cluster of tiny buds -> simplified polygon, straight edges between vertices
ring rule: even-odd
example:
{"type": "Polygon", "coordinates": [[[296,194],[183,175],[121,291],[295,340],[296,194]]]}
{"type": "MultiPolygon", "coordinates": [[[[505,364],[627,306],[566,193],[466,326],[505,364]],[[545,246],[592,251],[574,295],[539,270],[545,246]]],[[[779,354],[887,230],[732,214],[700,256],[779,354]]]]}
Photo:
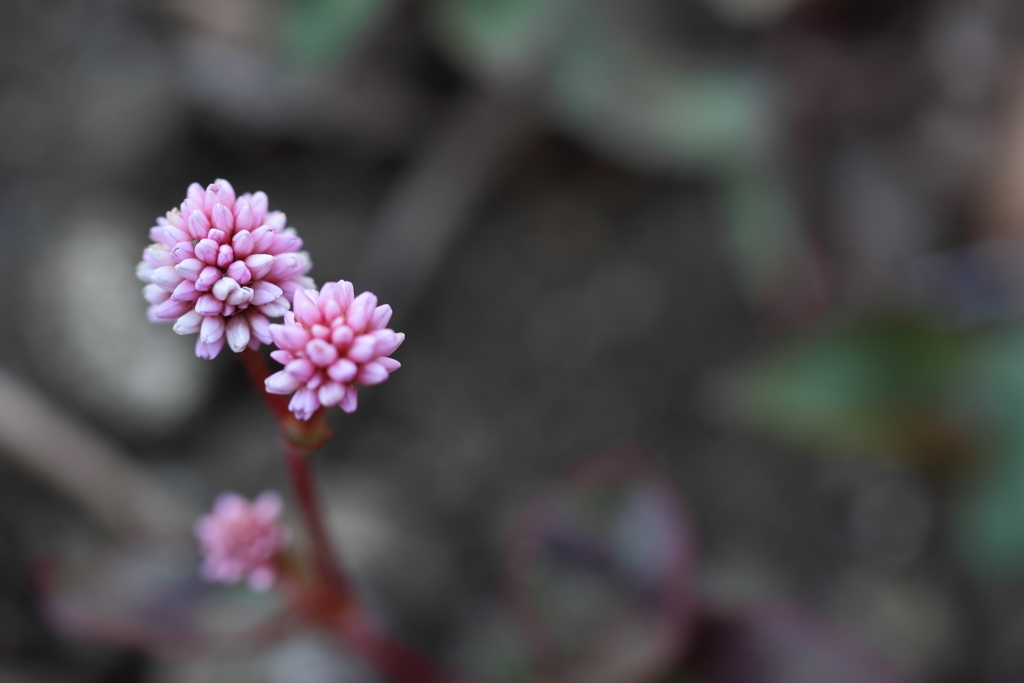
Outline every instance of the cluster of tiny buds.
{"type": "MultiPolygon", "coordinates": [[[[356,296],[350,281],[327,282],[320,290],[306,274],[313,266],[302,242],[280,211],[269,211],[267,194],[259,192],[237,196],[231,184],[221,178],[204,189],[193,182],[179,208],[172,209],[150,229],[151,243],[137,267],[151,322],[172,322],[176,334],[197,334],[196,356],[214,359],[226,344],[235,352],[258,349],[261,343],[278,346],[270,355],[285,367],[265,380],[267,393],[292,395],[289,408],[299,420],[309,420],[319,408],[337,405],[350,414],[357,406],[356,383],[369,386],[381,383],[402,365],[389,356],[403,343],[404,335],[387,328],[393,311],[369,291],[356,296]],[[271,324],[270,318],[284,318],[281,324],[271,324]]],[[[204,557],[202,576],[211,581],[232,583],[245,579],[256,590],[267,590],[276,580],[279,555],[289,536],[278,520],[282,505],[280,497],[267,491],[252,502],[231,492],[220,495],[211,513],[198,519],[195,529],[204,557]]]]}
{"type": "Polygon", "coordinates": [[[269,343],[269,318],[279,318],[289,307],[294,291],[314,285],[305,275],[313,265],[294,229],[286,228],[285,214],[268,210],[268,198],[262,191],[237,197],[232,185],[221,178],[205,189],[193,182],[181,207],[170,210],[149,232],[153,244],[145,250],[136,274],[147,284],[143,293],[150,305],[149,316],[152,322],[174,322],[174,332],[185,335],[198,333],[196,355],[212,360],[226,344],[235,352],[269,343]]]}

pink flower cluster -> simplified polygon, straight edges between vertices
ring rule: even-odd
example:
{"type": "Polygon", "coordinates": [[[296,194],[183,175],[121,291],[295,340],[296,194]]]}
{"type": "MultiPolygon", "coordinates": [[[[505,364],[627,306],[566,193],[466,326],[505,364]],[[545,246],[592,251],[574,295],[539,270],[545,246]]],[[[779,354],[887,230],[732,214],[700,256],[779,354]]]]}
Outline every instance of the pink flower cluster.
{"type": "Polygon", "coordinates": [[[266,591],[273,585],[277,577],[274,559],[289,540],[288,532],[278,520],[282,509],[282,501],[277,493],[268,491],[259,495],[252,503],[236,493],[224,492],[217,498],[212,513],[198,518],[194,530],[204,556],[201,572],[204,578],[211,582],[234,583],[246,578],[253,590],[266,591]]]}
{"type": "Polygon", "coordinates": [[[293,394],[289,408],[299,420],[308,420],[320,406],[340,405],[345,412],[352,413],[358,404],[355,382],[368,386],[384,382],[401,364],[388,356],[400,346],[406,336],[386,327],[392,315],[391,306],[377,304],[377,296],[367,291],[355,297],[352,283],[345,281],[326,283],[318,293],[316,289],[299,290],[294,294],[292,311],[285,314],[284,324],[271,324],[268,332],[279,349],[270,354],[274,359],[285,365],[284,369],[267,378],[265,385],[270,394],[293,394]]]}
{"type": "Polygon", "coordinates": [[[269,319],[285,314],[296,291],[315,285],[305,274],[312,267],[308,254],[301,249],[302,241],[286,223],[285,213],[268,211],[268,198],[262,191],[237,197],[229,182],[219,179],[205,189],[193,182],[181,207],[170,210],[149,232],[154,243],[145,249],[136,274],[146,285],[143,295],[151,305],[148,312],[151,322],[174,322],[174,331],[182,335],[198,333],[196,355],[210,360],[218,355],[225,343],[235,352],[271,343],[269,319]]]}

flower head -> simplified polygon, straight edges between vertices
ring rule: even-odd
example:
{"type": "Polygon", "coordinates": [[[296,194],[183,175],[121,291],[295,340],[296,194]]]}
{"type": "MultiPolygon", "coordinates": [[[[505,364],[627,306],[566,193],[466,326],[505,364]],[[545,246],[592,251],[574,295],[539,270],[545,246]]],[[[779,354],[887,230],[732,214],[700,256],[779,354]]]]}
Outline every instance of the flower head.
{"type": "Polygon", "coordinates": [[[142,292],[151,305],[147,313],[152,322],[175,322],[174,331],[182,335],[198,333],[196,355],[210,360],[218,355],[226,342],[235,353],[270,342],[268,318],[280,317],[289,307],[294,291],[314,285],[311,279],[303,276],[311,267],[310,260],[294,230],[286,227],[286,215],[278,211],[268,212],[268,198],[262,191],[237,197],[229,182],[219,179],[205,189],[193,182],[182,204],[159,219],[149,234],[154,243],[144,250],[136,275],[147,284],[142,292]]]}
{"type": "Polygon", "coordinates": [[[279,349],[270,354],[274,359],[285,365],[284,369],[266,379],[266,391],[276,394],[294,394],[289,408],[299,420],[308,420],[320,406],[340,405],[345,412],[352,413],[357,407],[356,382],[368,386],[384,382],[401,364],[388,356],[400,346],[406,336],[386,327],[392,315],[391,306],[377,304],[377,297],[368,291],[354,297],[352,283],[345,281],[326,283],[320,290],[306,289],[295,292],[292,310],[285,314],[284,324],[270,324],[270,335],[279,349]]]}
{"type": "Polygon", "coordinates": [[[282,507],[281,497],[274,492],[268,491],[259,495],[252,503],[236,493],[224,492],[218,496],[211,514],[200,517],[195,524],[195,535],[199,541],[204,560],[201,570],[203,577],[212,582],[234,583],[246,578],[254,590],[265,591],[271,587],[276,579],[275,557],[288,541],[288,533],[278,520],[282,507]]]}

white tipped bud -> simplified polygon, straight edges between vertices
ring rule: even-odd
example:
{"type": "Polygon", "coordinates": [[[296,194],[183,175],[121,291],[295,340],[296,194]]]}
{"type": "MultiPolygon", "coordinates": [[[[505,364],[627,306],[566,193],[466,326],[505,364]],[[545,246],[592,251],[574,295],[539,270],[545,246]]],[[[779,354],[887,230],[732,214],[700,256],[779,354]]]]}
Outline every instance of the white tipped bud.
{"type": "Polygon", "coordinates": [[[199,331],[201,341],[206,344],[211,344],[217,342],[223,337],[225,330],[225,322],[222,316],[217,315],[213,316],[204,316],[199,331]]]}
{"type": "Polygon", "coordinates": [[[193,334],[199,331],[203,321],[205,318],[193,309],[189,311],[180,317],[178,319],[173,327],[173,331],[180,335],[184,335],[193,334]]]}
{"type": "Polygon", "coordinates": [[[230,348],[237,353],[242,351],[248,344],[250,340],[250,330],[248,322],[244,316],[236,315],[228,320],[226,327],[226,341],[230,348]]]}

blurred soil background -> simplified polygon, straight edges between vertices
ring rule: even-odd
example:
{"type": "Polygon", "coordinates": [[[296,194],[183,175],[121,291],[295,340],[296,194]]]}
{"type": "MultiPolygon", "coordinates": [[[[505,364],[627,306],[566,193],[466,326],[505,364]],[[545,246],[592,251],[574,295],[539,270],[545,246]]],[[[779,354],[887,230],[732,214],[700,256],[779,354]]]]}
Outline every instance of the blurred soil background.
{"type": "Polygon", "coordinates": [[[407,334],[400,373],[361,396],[358,413],[333,415],[336,437],[317,458],[325,497],[346,562],[389,627],[411,644],[468,667],[484,656],[477,641],[496,622],[509,525],[525,502],[586,456],[626,443],[646,448],[690,502],[702,536],[700,587],[706,599],[729,605],[764,599],[789,601],[840,627],[922,682],[1008,682],[1024,677],[1024,478],[1011,428],[1024,412],[1024,345],[1016,328],[1024,305],[1024,72],[1020,71],[1024,5],[1005,0],[232,0],[2,0],[0,11],[0,411],[0,497],[0,682],[383,681],[312,634],[300,634],[247,658],[184,659],[77,643],[52,631],[38,600],[40,566],[103,541],[150,497],[121,504],[116,480],[73,476],[74,448],[46,460],[16,432],[46,425],[9,419],[22,399],[69,420],[103,452],[193,510],[204,510],[220,490],[285,489],[273,424],[230,352],[209,363],[193,357],[191,340],[149,323],[134,271],[154,218],[181,202],[189,182],[228,178],[239,192],[264,190],[306,242],[317,282],[348,278],[395,307],[392,327],[407,334]]]}

